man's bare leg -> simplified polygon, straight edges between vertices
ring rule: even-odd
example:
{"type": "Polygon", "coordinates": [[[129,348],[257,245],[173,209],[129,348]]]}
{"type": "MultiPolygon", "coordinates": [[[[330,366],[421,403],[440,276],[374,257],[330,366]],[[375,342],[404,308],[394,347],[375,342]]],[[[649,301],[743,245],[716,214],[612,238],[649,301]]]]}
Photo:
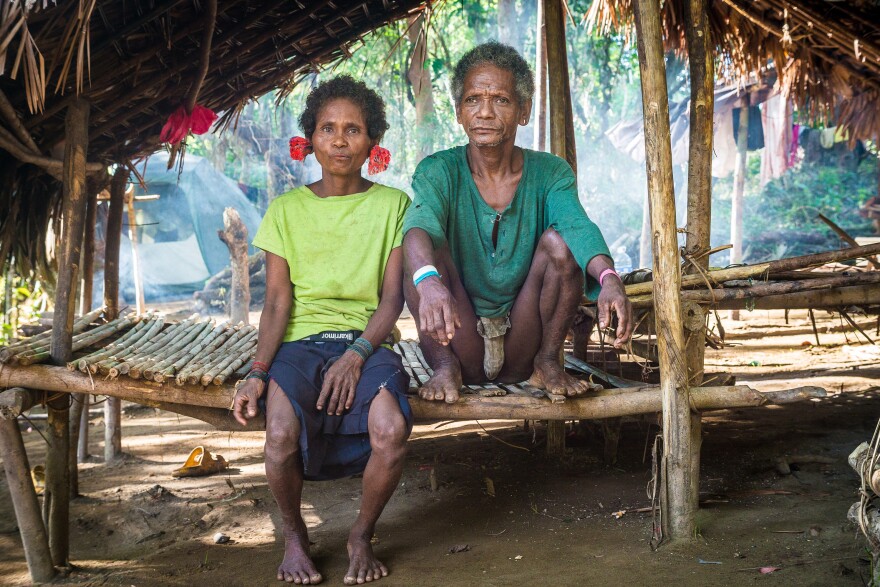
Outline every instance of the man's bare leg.
{"type": "Polygon", "coordinates": [[[548,229],[540,239],[526,280],[511,310],[511,328],[505,339],[505,364],[497,379],[504,382],[516,382],[528,378],[531,384],[558,395],[581,395],[590,388],[589,384],[566,374],[560,362],[560,353],[566,336],[573,323],[584,289],[584,275],[561,236],[554,229],[548,229]]]}
{"type": "Polygon", "coordinates": [[[284,558],[278,569],[277,580],[298,584],[315,584],[322,582],[322,576],[316,569],[309,555],[309,542],[307,528],[301,515],[301,498],[303,483],[303,466],[299,446],[300,423],[288,398],[274,381],[270,381],[267,392],[267,410],[265,456],[266,475],[270,489],[278,505],[282,520],[282,532],[285,542],[284,558]]]}
{"type": "Polygon", "coordinates": [[[377,580],[388,575],[388,568],[374,556],[371,544],[376,522],[397,486],[401,476],[406,450],[407,430],[405,421],[396,398],[384,387],[373,400],[369,409],[368,428],[372,452],[363,476],[363,493],[360,513],[350,532],[347,548],[351,564],[344,578],[346,586],[377,580]]]}
{"type": "Polygon", "coordinates": [[[486,382],[482,364],[484,351],[484,342],[477,331],[476,326],[478,319],[447,248],[435,251],[436,258],[435,265],[440,273],[442,282],[449,290],[454,299],[461,324],[450,344],[446,346],[440,344],[422,332],[419,320],[419,295],[412,282],[412,275],[405,270],[404,279],[404,292],[407,305],[419,329],[419,344],[434,373],[430,380],[420,389],[419,394],[423,399],[453,403],[457,401],[462,382],[475,383],[486,382]]]}

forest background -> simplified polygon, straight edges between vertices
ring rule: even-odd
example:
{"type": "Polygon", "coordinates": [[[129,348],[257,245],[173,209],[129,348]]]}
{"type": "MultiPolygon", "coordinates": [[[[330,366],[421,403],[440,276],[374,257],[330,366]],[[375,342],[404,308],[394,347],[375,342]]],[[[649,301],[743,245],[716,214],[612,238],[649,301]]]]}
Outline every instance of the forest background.
{"type": "MultiPolygon", "coordinates": [[[[456,121],[449,90],[452,68],[465,51],[492,38],[514,46],[535,67],[538,0],[447,0],[436,3],[427,17],[401,21],[373,32],[351,51],[351,57],[332,68],[308,76],[283,96],[276,92],[246,105],[233,132],[190,138],[188,152],[208,157],[217,169],[236,180],[262,212],[273,198],[299,185],[319,179],[320,170],[311,156],[302,164],[289,159],[287,141],[300,132],[297,121],[309,90],[323,79],[345,73],[365,81],[384,97],[390,128],[382,143],[392,152],[392,166],[375,180],[410,192],[409,180],[418,162],[430,153],[465,143],[466,137],[456,121]]],[[[592,0],[569,0],[567,39],[578,161],[578,180],[581,202],[616,252],[622,245],[635,268],[649,263],[649,249],[639,247],[646,202],[645,166],[615,149],[604,133],[617,122],[641,117],[642,109],[637,55],[634,40],[619,36],[604,37],[589,31],[585,19],[592,0]]],[[[750,151],[745,203],[744,262],[750,262],[818,251],[838,245],[835,235],[815,217],[820,211],[854,235],[871,234],[871,224],[857,214],[857,209],[878,191],[876,145],[851,150],[843,143],[830,150],[808,148],[796,166],[762,188],[759,184],[760,151],[750,151]]],[[[712,246],[730,243],[730,205],[733,175],[713,181],[712,246]]],[[[686,62],[671,53],[667,58],[667,75],[670,103],[688,99],[689,83],[686,62]]],[[[676,166],[675,175],[680,227],[685,223],[686,167],[676,166]]],[[[536,144],[533,115],[530,124],[520,128],[516,143],[523,147],[549,149],[549,134],[544,146],[536,144]]],[[[726,252],[713,257],[713,265],[726,265],[726,252]]]]}

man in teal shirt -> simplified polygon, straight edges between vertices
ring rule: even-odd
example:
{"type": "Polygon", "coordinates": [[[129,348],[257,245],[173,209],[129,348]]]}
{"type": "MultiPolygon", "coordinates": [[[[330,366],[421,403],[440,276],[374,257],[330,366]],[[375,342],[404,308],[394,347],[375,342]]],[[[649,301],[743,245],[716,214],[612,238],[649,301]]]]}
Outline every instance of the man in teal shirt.
{"type": "Polygon", "coordinates": [[[457,63],[452,82],[457,118],[469,138],[469,144],[437,153],[420,162],[412,181],[414,200],[404,219],[405,295],[420,331],[420,343],[435,374],[419,392],[424,399],[456,402],[461,383],[530,381],[554,394],[581,395],[590,386],[567,375],[560,364],[560,351],[584,293],[598,302],[600,328],[610,325],[612,311],[619,318],[614,346],[622,347],[632,332],[631,308],[601,232],[587,216],[578,199],[575,176],[569,164],[553,155],[515,147],[516,127],[528,124],[535,81],[528,64],[513,48],[493,41],[473,48],[457,63]]]}

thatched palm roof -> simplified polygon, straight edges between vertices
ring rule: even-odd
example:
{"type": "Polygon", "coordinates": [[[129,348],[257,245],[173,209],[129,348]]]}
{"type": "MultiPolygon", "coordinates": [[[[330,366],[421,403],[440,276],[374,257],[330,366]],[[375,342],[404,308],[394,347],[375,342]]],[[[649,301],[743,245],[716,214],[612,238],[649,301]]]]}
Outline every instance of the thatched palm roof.
{"type": "MultiPolygon", "coordinates": [[[[789,93],[801,111],[814,120],[846,126],[854,139],[877,139],[880,135],[880,3],[876,0],[839,1],[819,0],[708,0],[713,44],[720,55],[721,74],[734,81],[751,73],[766,71],[775,66],[784,90],[789,93]]],[[[587,20],[605,33],[614,30],[628,33],[634,30],[631,0],[595,0],[587,20]]],[[[686,53],[684,10],[688,0],[665,0],[662,9],[667,49],[686,53]]]]}
{"type": "Polygon", "coordinates": [[[348,55],[353,43],[372,30],[423,9],[424,0],[27,0],[0,3],[0,208],[10,213],[0,215],[0,268],[13,252],[23,268],[45,259],[44,238],[48,221],[59,204],[59,167],[50,175],[45,174],[46,159],[60,160],[66,106],[79,94],[91,102],[88,160],[100,163],[124,163],[160,148],[159,133],[169,114],[197,93],[197,102],[225,116],[220,122],[228,124],[247,101],[278,88],[289,88],[307,74],[348,55]],[[41,167],[20,164],[24,161],[42,163],[41,167]]]}

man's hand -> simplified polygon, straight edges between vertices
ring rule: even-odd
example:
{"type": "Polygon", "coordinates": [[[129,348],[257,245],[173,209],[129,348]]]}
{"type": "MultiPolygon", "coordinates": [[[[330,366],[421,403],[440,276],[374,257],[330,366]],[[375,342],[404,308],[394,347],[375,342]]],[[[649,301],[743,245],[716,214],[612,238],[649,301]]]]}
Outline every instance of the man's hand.
{"type": "Polygon", "coordinates": [[[327,415],[342,415],[344,411],[350,409],[354,401],[356,387],[361,375],[361,371],[364,361],[355,351],[346,351],[327,371],[316,406],[319,411],[327,405],[327,415]]]}
{"type": "Polygon", "coordinates": [[[624,348],[632,333],[633,327],[631,304],[625,293],[625,289],[621,280],[616,276],[608,276],[605,280],[597,301],[598,311],[599,328],[603,330],[611,324],[612,312],[617,315],[618,321],[615,339],[613,343],[614,348],[624,348]]]}
{"type": "Polygon", "coordinates": [[[246,380],[238,389],[233,400],[233,414],[236,420],[243,426],[247,426],[249,420],[257,416],[259,412],[258,400],[264,393],[267,383],[255,378],[251,378],[246,380]]]}
{"type": "Polygon", "coordinates": [[[461,326],[460,320],[455,307],[454,299],[445,285],[436,277],[430,277],[420,282],[417,288],[419,295],[419,323],[421,331],[440,344],[446,346],[454,338],[455,330],[461,326]]]}

